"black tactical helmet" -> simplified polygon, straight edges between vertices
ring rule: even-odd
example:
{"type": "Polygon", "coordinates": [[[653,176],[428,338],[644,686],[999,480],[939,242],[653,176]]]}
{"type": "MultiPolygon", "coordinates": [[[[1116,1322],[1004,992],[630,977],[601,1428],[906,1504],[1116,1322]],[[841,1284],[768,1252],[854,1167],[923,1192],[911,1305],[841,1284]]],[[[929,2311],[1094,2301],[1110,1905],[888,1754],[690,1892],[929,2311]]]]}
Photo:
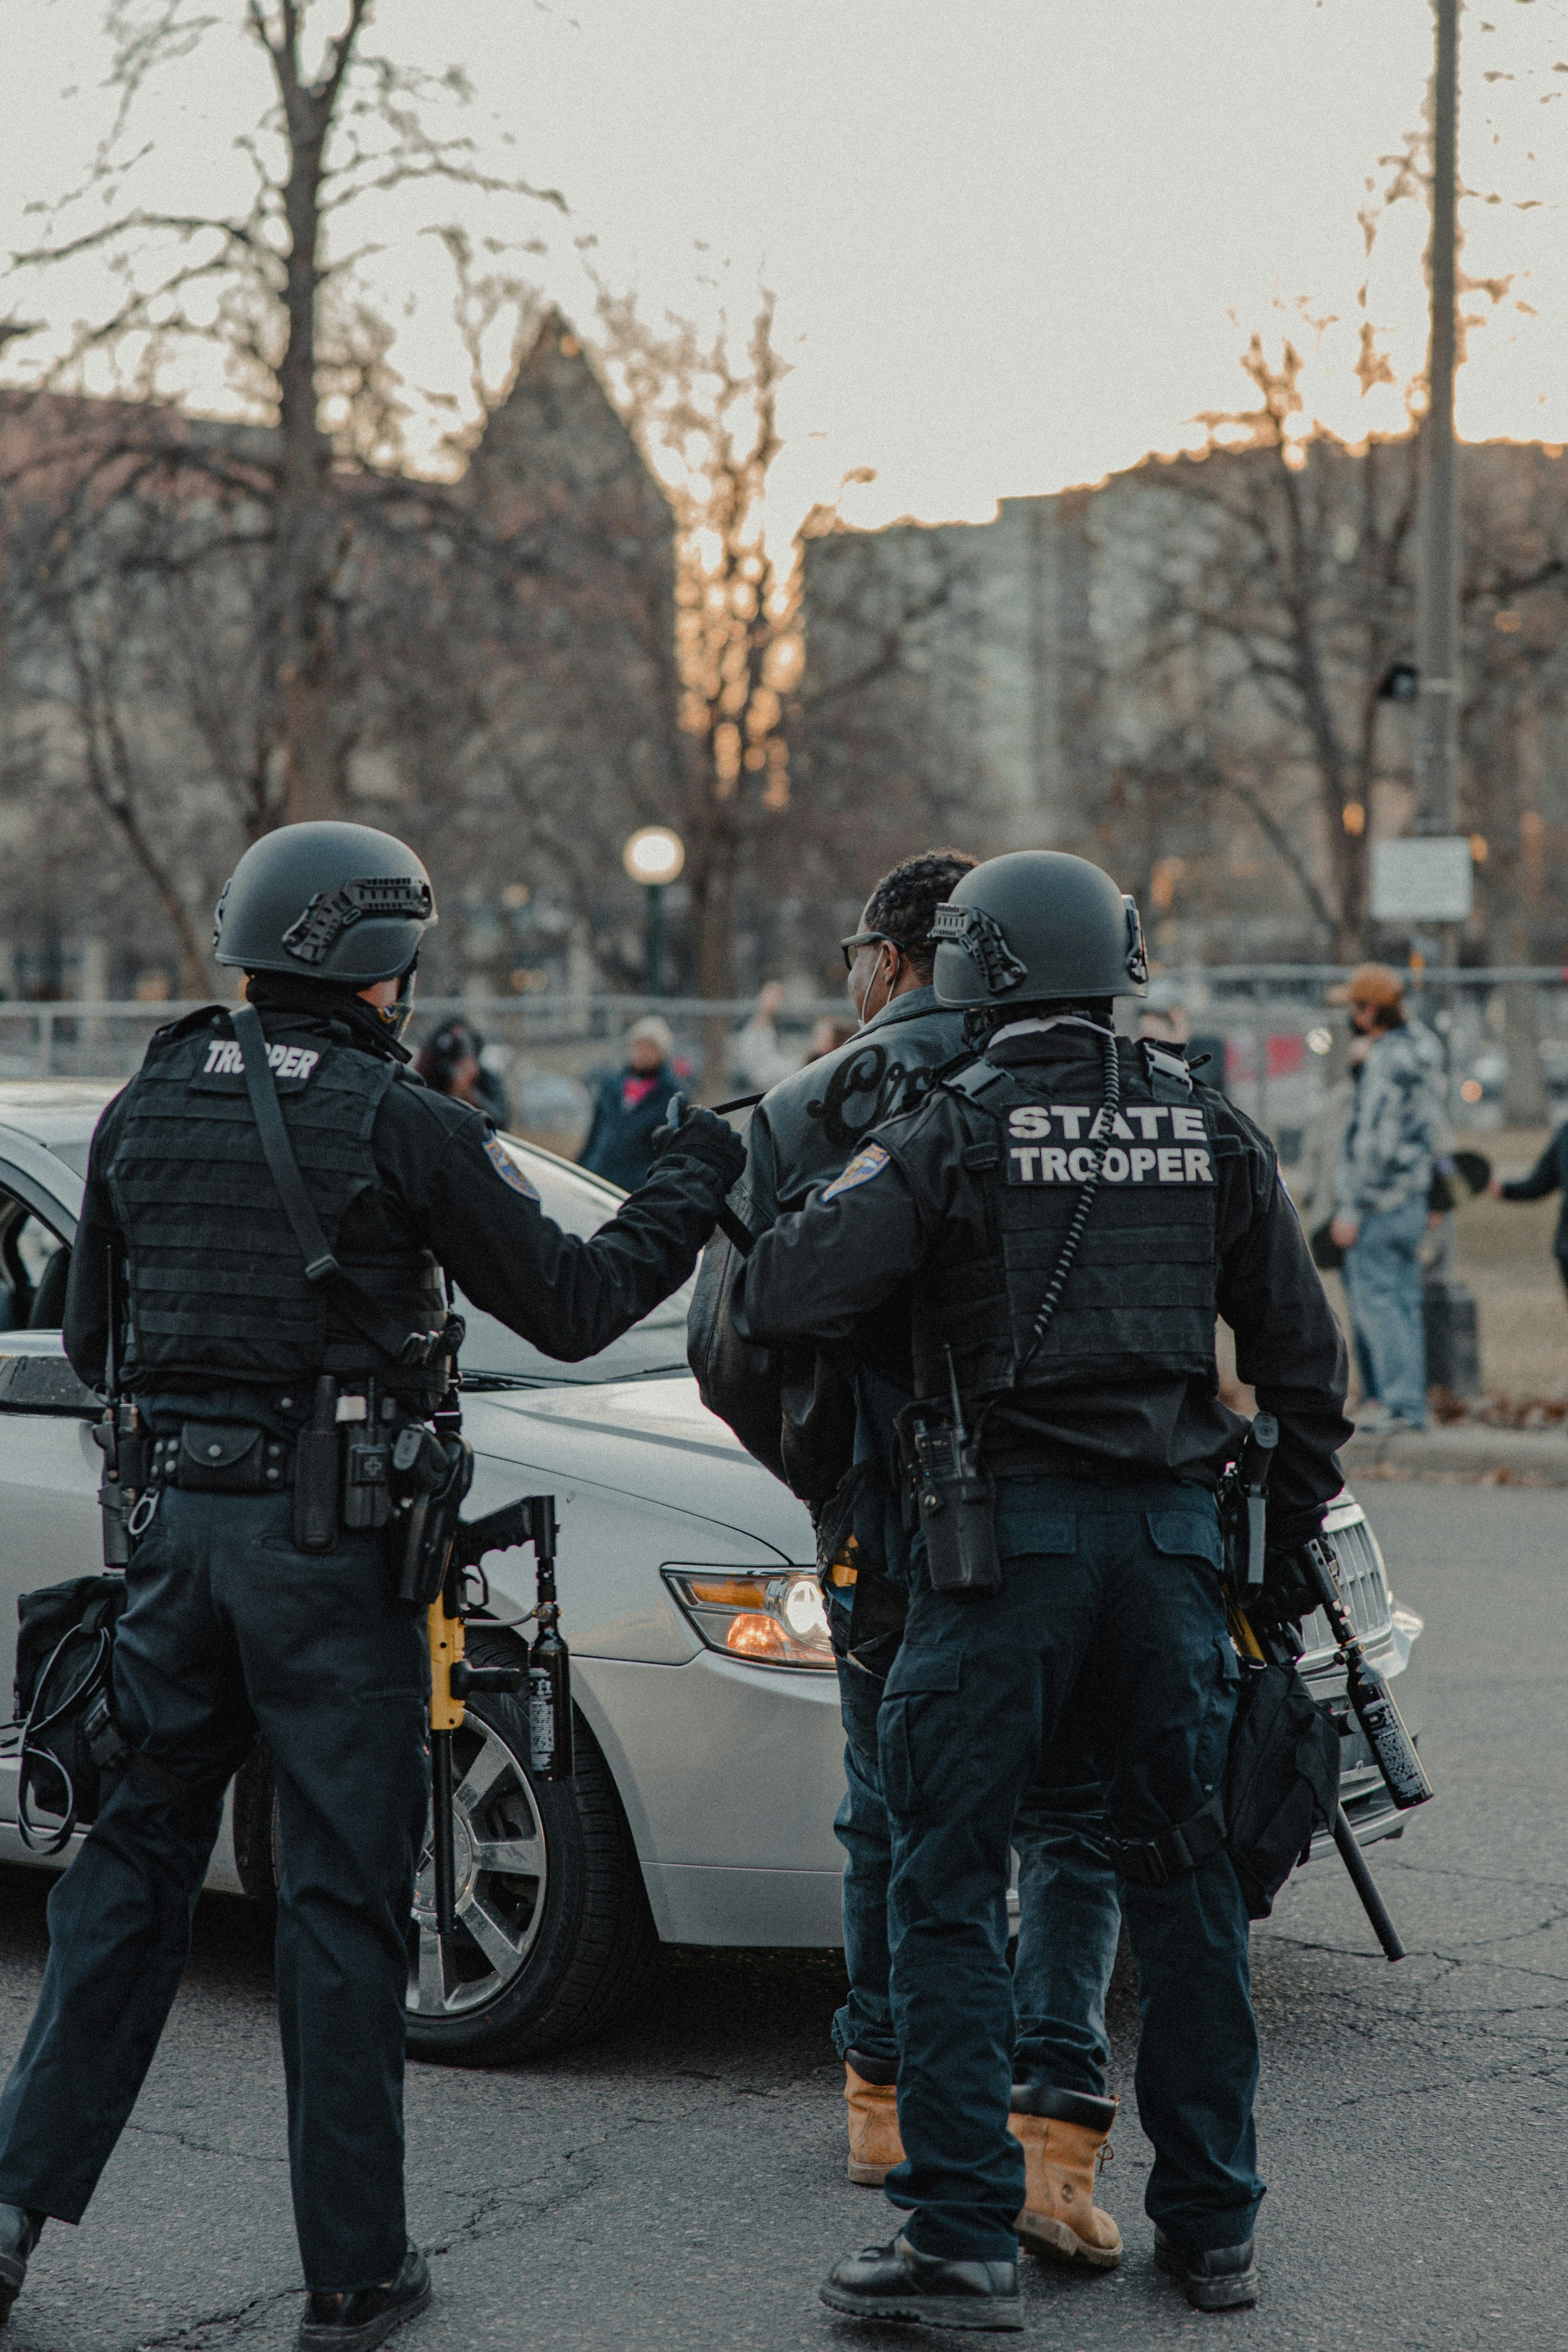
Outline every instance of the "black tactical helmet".
{"type": "Polygon", "coordinates": [[[1050,851],[1021,851],[984,861],[963,877],[933,918],[935,992],[939,1003],[952,1006],[1109,998],[1146,993],[1148,971],[1137,907],[1101,868],[1079,856],[1050,851]]]}
{"type": "Polygon", "coordinates": [[[388,834],[350,823],[311,822],[287,825],[268,834],[245,852],[223,892],[215,919],[214,953],[218,964],[350,984],[355,989],[407,973],[416,958],[424,929],[437,918],[426,868],[412,850],[388,834]]]}

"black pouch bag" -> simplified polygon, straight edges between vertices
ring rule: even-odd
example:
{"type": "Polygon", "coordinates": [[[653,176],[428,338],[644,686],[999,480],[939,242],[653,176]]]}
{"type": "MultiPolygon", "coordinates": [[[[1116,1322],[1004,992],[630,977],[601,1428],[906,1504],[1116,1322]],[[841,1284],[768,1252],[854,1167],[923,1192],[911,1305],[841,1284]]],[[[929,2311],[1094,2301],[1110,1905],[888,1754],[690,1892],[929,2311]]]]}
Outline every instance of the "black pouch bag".
{"type": "Polygon", "coordinates": [[[1295,1867],[1305,1859],[1316,1829],[1331,1824],[1338,1801],[1341,1754],[1339,1731],[1333,1718],[1315,1703],[1294,1667],[1243,1662],[1242,1683],[1229,1749],[1225,1792],[1226,1842],[1250,1919],[1269,1917],[1273,1901],[1295,1867]]]}
{"type": "MultiPolygon", "coordinates": [[[[186,1490],[253,1494],[264,1490],[263,1476],[268,1443],[265,1431],[258,1425],[187,1422],[181,1428],[178,1459],[178,1485],[186,1490]]],[[[273,1441],[270,1451],[279,1465],[280,1485],[283,1447],[279,1441],[273,1441]]]]}
{"type": "Polygon", "coordinates": [[[50,1854],[62,1851],[76,1828],[96,1820],[107,1780],[124,1769],[130,1755],[112,1715],[110,1667],[116,1627],[128,1600],[124,1580],[114,1575],[80,1578],[19,1596],[15,1696],[19,1771],[16,1826],[31,1851],[50,1854]],[[57,1825],[45,1830],[33,1819],[34,1801],[57,1818],[57,1825]]]}

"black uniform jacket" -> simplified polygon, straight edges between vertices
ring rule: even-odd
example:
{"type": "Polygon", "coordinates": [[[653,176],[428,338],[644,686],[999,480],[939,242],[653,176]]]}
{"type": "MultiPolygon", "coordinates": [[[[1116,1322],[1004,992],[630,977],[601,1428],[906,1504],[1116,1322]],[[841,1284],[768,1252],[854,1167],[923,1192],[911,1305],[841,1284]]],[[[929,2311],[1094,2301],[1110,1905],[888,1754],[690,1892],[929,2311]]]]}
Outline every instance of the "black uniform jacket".
{"type": "MultiPolygon", "coordinates": [[[[933,987],[924,986],[897,996],[851,1039],[773,1087],[754,1111],[747,1132],[747,1168],[731,1197],[731,1206],[752,1233],[766,1230],[781,1213],[802,1207],[813,1188],[837,1174],[863,1140],[889,1117],[913,1108],[929,1091],[932,1071],[962,1052],[963,1014],[938,1005],[933,987]]],[[[838,1375],[806,1351],[768,1349],[739,1339],[731,1323],[731,1302],[741,1256],[728,1238],[715,1234],[705,1253],[689,1318],[688,1356],[705,1403],[773,1474],[814,1502],[833,1489],[847,1467],[854,1426],[838,1375]]]]}
{"type": "MultiPolygon", "coordinates": [[[[926,1265],[961,1265],[989,1253],[985,1179],[963,1164],[961,1107],[940,1088],[924,1106],[877,1131],[889,1158],[869,1154],[870,1174],[818,1194],[758,1240],[737,1281],[731,1318],[742,1336],[775,1343],[808,1337],[829,1342],[865,1333],[867,1316],[917,1282],[926,1265]]],[[[1221,1095],[1198,1088],[1214,1131],[1231,1146],[1216,1157],[1216,1308],[1236,1334],[1238,1373],[1281,1424],[1268,1511],[1272,1533],[1286,1541],[1310,1530],[1342,1484],[1334,1451],[1352,1433],[1342,1411],[1348,1370],[1344,1345],[1266,1137],[1221,1095]]],[[[1014,1391],[995,1404],[986,1424],[988,1456],[998,1469],[1029,1468],[1094,1479],[1174,1476],[1212,1486],[1236,1451],[1246,1423],[1219,1402],[1217,1371],[1206,1380],[1152,1374],[1134,1386],[1065,1384],[1014,1391]]],[[[1080,1029],[1059,1028],[993,1045],[988,1058],[1021,1073],[1049,1066],[1054,1085],[1081,1063],[1088,1100],[1098,1099],[1100,1047],[1080,1029]]]]}
{"type": "Polygon", "coordinates": [[[1563,1197],[1552,1244],[1554,1255],[1568,1265],[1568,1121],[1557,1128],[1533,1169],[1522,1178],[1503,1183],[1502,1197],[1514,1202],[1542,1198],[1558,1190],[1563,1197]]]}
{"type": "MultiPolygon", "coordinates": [[[[691,1158],[671,1154],[605,1227],[589,1239],[570,1235],[549,1218],[493,1139],[489,1121],[470,1106],[430,1090],[404,1068],[378,1109],[370,1141],[382,1184],[354,1202],[339,1240],[344,1255],[388,1257],[428,1248],[469,1298],[551,1356],[571,1362],[604,1348],[669,1295],[690,1272],[721,1204],[721,1177],[691,1158]]],[[[108,1328],[108,1243],[115,1223],[105,1177],[119,1135],[123,1094],[109,1106],[94,1135],[65,1312],[65,1346],[73,1368],[89,1385],[102,1386],[108,1328]]],[[[252,991],[270,1042],[302,1043],[331,1032],[321,1015],[291,1008],[275,1007],[263,982],[252,991]]],[[[406,1058],[374,1021],[333,1002],[348,1024],[336,1039],[401,1061],[406,1058]]]]}

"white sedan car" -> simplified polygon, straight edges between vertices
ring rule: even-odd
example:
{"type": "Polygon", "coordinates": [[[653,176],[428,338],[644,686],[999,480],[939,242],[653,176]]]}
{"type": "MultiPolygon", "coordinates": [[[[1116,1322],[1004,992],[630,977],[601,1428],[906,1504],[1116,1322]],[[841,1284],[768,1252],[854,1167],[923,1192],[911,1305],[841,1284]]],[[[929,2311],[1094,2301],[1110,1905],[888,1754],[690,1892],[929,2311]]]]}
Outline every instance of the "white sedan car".
{"type": "MultiPolygon", "coordinates": [[[[560,1586],[578,1717],[577,1776],[567,1785],[533,1782],[522,1709],[508,1696],[475,1696],[458,1740],[458,1946],[444,1958],[431,1923],[428,1859],[410,1926],[409,2031],[416,2054],[473,2063],[525,2056],[603,2030],[624,2009],[656,1944],[822,1948],[840,1943],[840,1857],[831,1825],[843,1784],[837,1687],[806,1513],[702,1406],[685,1365],[683,1293],[595,1359],[562,1366],[465,1302],[464,1422],[478,1459],[467,1515],[477,1517],[529,1492],[554,1492],[562,1517],[560,1586]]],[[[68,1080],[0,1082],[0,1674],[14,1651],[17,1594],[99,1568],[100,1456],[90,1432],[102,1407],[65,1363],[58,1327],[90,1136],[111,1087],[68,1080]]],[[[1331,1516],[1356,1624],[1414,1718],[1411,1660],[1421,1622],[1391,1602],[1381,1555],[1359,1507],[1346,1496],[1331,1516]]],[[[276,1883],[269,1759],[259,1749],[236,1779],[207,1885],[266,1901],[276,1883]]],[[[514,1661],[521,1636],[510,1628],[532,1605],[531,1554],[519,1549],[487,1561],[488,1591],[468,1642],[475,1660],[514,1661]]],[[[615,1213],[616,1189],[528,1144],[505,1139],[555,1219],[588,1234],[615,1213]]],[[[1353,1728],[1345,1740],[1344,1800],[1363,1840],[1398,1832],[1375,1769],[1353,1728]]],[[[16,1827],[16,1762],[0,1748],[0,1861],[34,1862],[16,1827]]],[[[1313,1692],[1344,1708],[1322,1620],[1307,1626],[1313,1692]]]]}

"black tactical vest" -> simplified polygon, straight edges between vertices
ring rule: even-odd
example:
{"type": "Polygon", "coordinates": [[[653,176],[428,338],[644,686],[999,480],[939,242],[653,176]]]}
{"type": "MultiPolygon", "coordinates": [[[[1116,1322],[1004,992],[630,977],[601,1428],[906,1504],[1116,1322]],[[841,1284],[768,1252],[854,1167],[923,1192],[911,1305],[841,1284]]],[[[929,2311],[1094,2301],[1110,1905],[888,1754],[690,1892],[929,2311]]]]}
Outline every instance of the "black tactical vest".
{"type": "Polygon", "coordinates": [[[984,1059],[945,1084],[963,1106],[964,1162],[985,1190],[989,1249],[982,1258],[928,1267],[914,1293],[912,1316],[917,1386],[921,1395],[946,1395],[949,1346],[965,1395],[1089,1382],[1121,1384],[1171,1374],[1215,1381],[1216,1152],[1208,1114],[1173,1055],[1152,1057],[1122,1041],[1122,1101],[1084,1233],[1046,1338],[1026,1362],[1030,1339],[1089,1169],[1100,1092],[1083,1069],[1003,1068],[984,1059]]]}
{"type": "MultiPolygon", "coordinates": [[[[321,1373],[383,1379],[411,1404],[430,1406],[445,1379],[444,1361],[429,1376],[395,1366],[311,1286],[263,1153],[246,1087],[240,1050],[223,1014],[216,1011],[155,1039],[127,1092],[124,1119],[107,1180],[130,1263],[128,1378],[141,1389],[227,1383],[301,1386],[321,1373]]],[[[439,1327],[445,1311],[439,1268],[428,1251],[368,1260],[338,1252],[342,1223],[353,1202],[380,1181],[369,1141],[376,1113],[396,1074],[394,1064],[290,1024],[290,1042],[271,1045],[268,1055],[290,1142],[329,1244],[348,1273],[402,1328],[425,1331],[439,1327]]]]}

